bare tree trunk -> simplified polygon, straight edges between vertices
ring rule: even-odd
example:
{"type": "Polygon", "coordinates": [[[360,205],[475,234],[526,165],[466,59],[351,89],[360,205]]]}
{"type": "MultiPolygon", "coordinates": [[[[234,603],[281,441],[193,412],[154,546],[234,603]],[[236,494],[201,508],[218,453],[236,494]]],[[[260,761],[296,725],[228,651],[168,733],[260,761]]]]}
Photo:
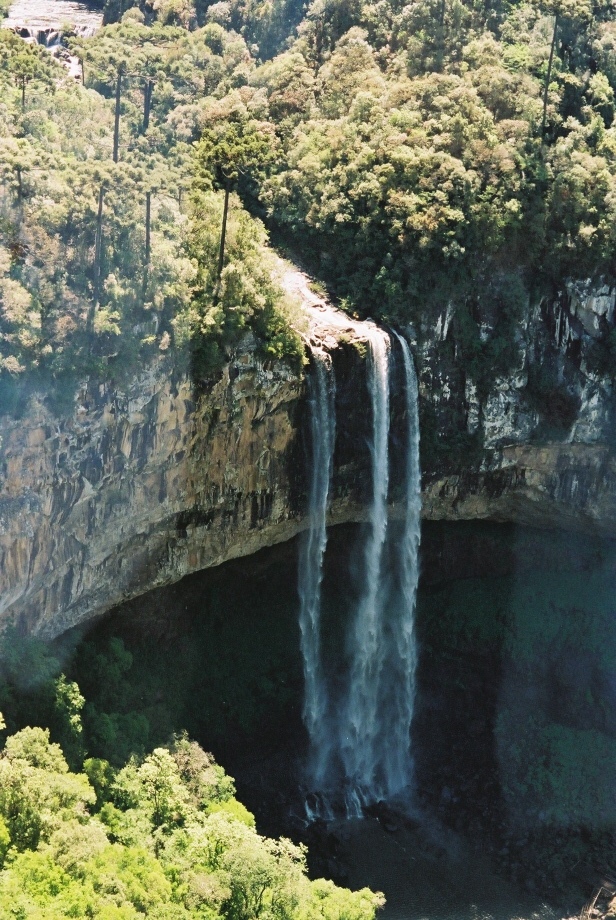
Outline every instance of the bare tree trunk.
{"type": "Polygon", "coordinates": [[[82,86],[85,86],[85,63],[83,58],[82,57],[79,61],[81,68],[81,78],[82,86]]]}
{"type": "Polygon", "coordinates": [[[149,270],[151,259],[151,193],[149,190],[146,194],[145,234],[145,251],[143,289],[143,295],[145,299],[147,291],[149,276],[149,270]]]}
{"type": "Polygon", "coordinates": [[[225,187],[225,196],[221,234],[219,256],[216,280],[218,289],[222,273],[224,262],[224,257],[228,211],[230,189],[228,183],[225,187]]]}
{"type": "Polygon", "coordinates": [[[17,199],[19,204],[21,204],[23,197],[23,190],[22,171],[21,167],[16,167],[17,181],[17,199]]]}
{"type": "Polygon", "coordinates": [[[99,191],[97,217],[95,236],[94,277],[93,296],[91,308],[88,313],[87,328],[87,332],[91,333],[93,329],[94,319],[99,306],[100,296],[100,286],[102,267],[102,223],[104,203],[104,197],[105,187],[102,183],[99,191]]]}
{"type": "Polygon", "coordinates": [[[556,40],[558,23],[558,12],[555,15],[553,32],[545,84],[544,88],[542,125],[541,134],[542,142],[544,141],[546,129],[547,111],[548,94],[551,77],[556,40]]]}
{"type": "Polygon", "coordinates": [[[115,102],[114,140],[113,138],[113,162],[117,164],[119,157],[119,139],[120,117],[122,69],[122,68],[118,70],[116,85],[115,102]]]}
{"type": "Polygon", "coordinates": [[[441,0],[439,8],[436,57],[436,68],[438,72],[442,72],[445,53],[445,24],[446,0],[441,0]]]}
{"type": "Polygon", "coordinates": [[[25,111],[26,103],[26,76],[22,74],[21,99],[21,104],[22,112],[25,111]]]}
{"type": "Polygon", "coordinates": [[[151,106],[154,84],[152,80],[148,79],[145,84],[144,91],[144,104],[142,130],[144,134],[147,131],[149,126],[151,106]]]}

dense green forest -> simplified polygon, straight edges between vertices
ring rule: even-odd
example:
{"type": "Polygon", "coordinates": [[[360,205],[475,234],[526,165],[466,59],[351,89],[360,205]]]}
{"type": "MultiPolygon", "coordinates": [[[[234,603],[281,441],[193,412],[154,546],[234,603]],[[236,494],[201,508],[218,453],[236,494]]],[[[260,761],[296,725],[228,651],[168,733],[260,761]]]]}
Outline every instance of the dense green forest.
{"type": "Polygon", "coordinates": [[[252,816],[234,797],[234,783],[211,757],[185,736],[178,736],[166,747],[156,749],[144,759],[132,758],[121,770],[115,770],[104,760],[87,758],[81,772],[71,772],[60,746],[50,741],[48,729],[26,728],[6,739],[0,758],[0,917],[39,920],[56,920],[67,917],[130,920],[145,916],[170,920],[225,917],[243,920],[266,918],[281,920],[370,920],[383,899],[366,889],[353,893],[324,880],[307,880],[304,850],[285,839],[271,840],[257,834],[252,816]]]}
{"type": "Polygon", "coordinates": [[[189,361],[201,377],[213,371],[244,329],[254,329],[268,356],[299,360],[300,346],[268,252],[265,226],[329,284],[347,309],[400,323],[419,322],[449,301],[455,308],[454,331],[470,371],[505,369],[513,360],[517,327],[528,300],[574,279],[614,277],[616,25],[611,4],[602,0],[546,0],[542,2],[423,0],[404,5],[391,0],[316,0],[305,9],[293,0],[213,3],[167,0],[133,6],[108,0],[105,27],[88,40],[64,39],[84,64],[85,86],[78,85],[50,55],[4,30],[0,42],[0,358],[4,385],[27,378],[61,391],[63,381],[88,373],[120,376],[158,355],[189,361]],[[221,221],[227,195],[231,204],[224,260],[220,259],[221,221]],[[491,331],[479,334],[487,312],[491,331]]]}
{"type": "Polygon", "coordinates": [[[26,376],[62,391],[62,384],[83,373],[122,376],[158,354],[183,361],[190,347],[190,358],[204,374],[220,362],[223,349],[248,327],[259,335],[265,355],[299,358],[299,339],[290,329],[287,304],[272,275],[274,262],[265,248],[265,228],[242,208],[233,193],[223,270],[217,270],[223,196],[218,191],[216,160],[227,139],[214,136],[227,112],[218,97],[235,106],[241,136],[235,150],[238,170],[260,165],[261,150],[252,151],[249,138],[262,130],[262,123],[233,87],[244,81],[237,75],[251,65],[244,40],[213,25],[194,33],[176,26],[144,26],[137,11],[126,23],[106,29],[80,49],[89,86],[80,86],[41,48],[27,45],[8,30],[0,31],[0,364],[5,381],[26,376]],[[191,142],[203,131],[203,118],[211,120],[210,159],[199,158],[191,142]],[[121,114],[116,131],[114,95],[120,79],[121,114]],[[145,114],[144,94],[152,113],[145,114]]]}

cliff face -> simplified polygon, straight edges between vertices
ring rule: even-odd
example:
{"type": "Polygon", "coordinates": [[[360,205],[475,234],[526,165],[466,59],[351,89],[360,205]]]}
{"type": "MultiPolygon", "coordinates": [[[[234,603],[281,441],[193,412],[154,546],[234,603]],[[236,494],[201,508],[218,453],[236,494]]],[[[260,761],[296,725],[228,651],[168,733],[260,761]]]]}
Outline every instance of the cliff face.
{"type": "MultiPolygon", "coordinates": [[[[196,571],[292,537],[305,525],[305,387],[303,379],[281,363],[263,366],[252,338],[246,338],[217,381],[198,393],[188,375],[177,375],[163,358],[123,390],[91,384],[79,392],[73,413],[58,419],[46,406],[43,397],[32,400],[24,417],[0,419],[0,625],[13,620],[25,630],[49,637],[106,611],[118,603],[196,571]]],[[[446,314],[420,336],[416,349],[420,376],[423,420],[424,516],[431,519],[493,519],[616,535],[616,464],[612,451],[612,388],[603,368],[595,369],[597,343],[603,341],[614,310],[614,292],[573,291],[535,309],[522,329],[519,366],[481,395],[452,348],[446,314]],[[538,366],[546,376],[541,389],[533,376],[538,366]]],[[[336,368],[338,440],[331,523],[362,519],[367,495],[369,413],[364,368],[366,328],[321,303],[298,273],[288,273],[284,283],[304,301],[306,341],[331,350],[336,368]]],[[[401,420],[394,397],[394,428],[401,420]]]]}
{"type": "MultiPolygon", "coordinates": [[[[488,519],[616,536],[615,402],[612,375],[616,369],[611,348],[616,295],[614,288],[578,284],[529,308],[519,327],[514,366],[481,389],[463,355],[458,354],[449,313],[445,310],[432,329],[422,329],[417,348],[424,421],[424,516],[431,519],[488,519]]],[[[481,325],[481,338],[487,340],[491,332],[489,317],[481,325]]]]}
{"type": "MultiPolygon", "coordinates": [[[[25,630],[50,638],[154,587],[176,581],[187,574],[292,538],[302,527],[305,501],[304,429],[305,379],[281,362],[263,365],[253,337],[247,336],[216,382],[197,392],[188,375],[178,375],[163,358],[121,392],[108,384],[87,386],[77,394],[74,413],[58,419],[46,407],[43,396],[32,400],[23,418],[0,417],[0,625],[13,621],[25,630]]],[[[361,330],[347,329],[346,319],[328,309],[313,308],[307,289],[305,338],[338,351],[340,360],[351,368],[362,363],[355,345],[361,342],[361,330]],[[338,345],[336,336],[348,337],[338,345]]],[[[352,521],[362,516],[361,477],[353,461],[340,464],[338,496],[332,509],[332,522],[352,521]]]]}
{"type": "Polygon", "coordinates": [[[122,394],[106,385],[86,388],[78,394],[75,414],[62,420],[52,417],[41,399],[32,402],[24,419],[3,421],[0,463],[2,482],[0,505],[0,619],[15,618],[27,629],[49,637],[150,587],[176,580],[185,574],[293,535],[289,451],[294,439],[296,409],[301,392],[300,380],[282,365],[266,371],[255,358],[253,343],[248,341],[208,393],[197,397],[187,376],[174,379],[164,361],[149,369],[122,394]]]}

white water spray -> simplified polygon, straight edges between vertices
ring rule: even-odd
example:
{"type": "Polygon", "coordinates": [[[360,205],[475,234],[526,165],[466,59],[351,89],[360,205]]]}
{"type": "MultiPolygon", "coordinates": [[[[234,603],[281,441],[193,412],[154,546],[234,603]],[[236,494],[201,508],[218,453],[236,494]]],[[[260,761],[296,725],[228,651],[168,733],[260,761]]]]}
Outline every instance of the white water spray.
{"type": "Polygon", "coordinates": [[[409,345],[395,333],[400,348],[405,405],[405,433],[402,443],[402,456],[393,459],[403,461],[403,525],[388,524],[390,415],[391,338],[386,332],[368,323],[361,330],[368,339],[367,376],[371,413],[371,497],[361,557],[363,561],[362,588],[348,633],[346,678],[338,690],[328,689],[322,661],[321,628],[321,586],[323,561],[326,545],[326,516],[332,471],[335,428],[333,370],[327,353],[313,350],[313,374],[311,380],[311,421],[312,447],[309,498],[309,529],[302,543],[299,566],[300,620],[306,689],[304,717],[311,745],[309,770],[310,792],[306,809],[308,818],[331,818],[342,808],[348,817],[360,817],[366,804],[407,796],[413,779],[410,734],[414,705],[416,664],[415,609],[419,572],[420,513],[421,509],[417,378],[409,345]]]}
{"type": "Polygon", "coordinates": [[[347,813],[356,814],[361,803],[370,797],[375,786],[379,754],[378,740],[380,732],[379,687],[384,658],[382,595],[381,591],[382,559],[387,530],[387,502],[389,482],[388,446],[389,434],[389,370],[390,338],[384,331],[376,329],[369,334],[368,381],[372,412],[372,435],[371,452],[372,474],[372,497],[369,515],[369,528],[364,551],[365,577],[364,590],[359,602],[350,638],[351,669],[348,699],[340,719],[340,753],[347,786],[347,813]]]}
{"type": "Polygon", "coordinates": [[[410,730],[414,711],[417,658],[415,627],[415,612],[419,573],[419,550],[421,531],[421,480],[419,444],[418,384],[410,348],[404,338],[394,332],[401,348],[404,368],[406,423],[405,513],[402,537],[398,549],[399,594],[392,594],[393,615],[390,619],[391,629],[391,646],[387,668],[389,679],[388,703],[384,710],[389,722],[385,727],[388,739],[384,752],[384,777],[386,797],[393,797],[412,784],[412,761],[410,747],[410,730]]]}
{"type": "Polygon", "coordinates": [[[331,357],[323,350],[312,349],[313,372],[309,378],[310,400],[311,463],[308,502],[309,526],[301,541],[298,568],[298,591],[300,599],[299,620],[304,667],[305,689],[303,716],[309,738],[310,748],[309,776],[314,789],[319,789],[323,782],[327,764],[330,739],[326,725],[327,713],[327,695],[321,656],[321,586],[323,574],[323,559],[327,543],[326,518],[331,481],[335,438],[335,380],[331,357]]]}

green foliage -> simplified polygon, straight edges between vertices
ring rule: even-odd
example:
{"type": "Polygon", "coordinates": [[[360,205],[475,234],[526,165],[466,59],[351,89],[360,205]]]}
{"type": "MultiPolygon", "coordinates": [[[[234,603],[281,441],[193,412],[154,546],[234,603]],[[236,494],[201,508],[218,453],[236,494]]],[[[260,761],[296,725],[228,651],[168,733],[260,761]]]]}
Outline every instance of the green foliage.
{"type": "MultiPolygon", "coordinates": [[[[415,3],[315,0],[304,10],[296,0],[210,2],[163,0],[130,8],[116,0],[107,6],[106,21],[120,19],[89,39],[71,38],[71,49],[85,62],[85,89],[69,81],[44,51],[27,47],[8,31],[0,39],[0,89],[6,102],[0,113],[0,382],[4,403],[21,411],[28,391],[25,375],[71,404],[70,378],[88,373],[121,377],[155,356],[191,364],[200,380],[214,376],[247,329],[258,337],[265,357],[300,362],[301,350],[289,309],[268,265],[266,231],[243,210],[241,201],[268,218],[334,288],[348,310],[398,324],[414,322],[420,336],[433,328],[436,312],[451,303],[456,351],[482,398],[498,375],[512,371],[520,356],[520,324],[530,300],[572,278],[614,278],[616,175],[616,34],[608,5],[585,2],[472,3],[468,0],[419,0],[415,3]],[[220,188],[233,189],[226,266],[220,280],[217,269],[222,209],[220,188]],[[120,166],[111,164],[115,88],[121,73],[120,166]],[[145,199],[152,199],[151,243],[145,244],[145,199]],[[104,192],[102,226],[96,226],[100,189],[104,192]]],[[[610,360],[609,329],[590,358],[601,368],[610,360]]]]}
{"type": "Polygon", "coordinates": [[[0,816],[9,832],[11,845],[19,851],[36,848],[41,842],[45,842],[62,821],[78,815],[85,806],[94,802],[95,796],[85,776],[70,773],[60,747],[49,742],[49,731],[38,728],[27,728],[8,738],[0,760],[0,816]]]}
{"type": "Polygon", "coordinates": [[[0,760],[0,920],[83,917],[105,920],[136,920],[145,915],[162,920],[231,917],[241,920],[298,920],[350,916],[354,920],[372,920],[382,898],[366,890],[355,894],[326,882],[312,883],[307,880],[304,851],[287,840],[270,840],[257,834],[252,817],[232,796],[232,783],[210,757],[184,735],[177,738],[169,748],[160,748],[140,761],[133,759],[112,778],[107,764],[90,760],[86,768],[97,786],[98,797],[84,775],[70,773],[59,746],[50,743],[47,730],[27,728],[8,739],[0,760]]]}
{"type": "Polygon", "coordinates": [[[275,140],[275,135],[268,124],[247,118],[245,113],[233,108],[229,110],[221,109],[215,113],[217,117],[211,117],[206,124],[197,147],[197,159],[199,167],[206,174],[211,171],[216,182],[225,187],[237,182],[241,175],[256,175],[262,171],[265,164],[274,157],[272,146],[275,140]]]}
{"type": "MultiPolygon", "coordinates": [[[[455,309],[454,339],[481,397],[500,373],[511,371],[519,358],[517,329],[530,299],[571,277],[614,277],[613,205],[616,173],[613,153],[615,70],[613,25],[607,7],[588,4],[491,3],[481,6],[460,0],[406,4],[314,0],[286,50],[251,74],[249,83],[267,91],[269,109],[282,149],[274,169],[261,183],[260,198],[272,220],[353,309],[388,321],[415,322],[422,335],[448,301],[455,309]],[[548,65],[553,35],[557,37],[550,75],[548,65]],[[546,131],[542,129],[545,88],[546,131]]],[[[249,4],[242,11],[245,33],[255,28],[249,4]]]]}
{"type": "MultiPolygon", "coordinates": [[[[158,637],[127,634],[116,619],[102,624],[74,649],[69,642],[44,643],[4,633],[0,663],[0,708],[12,733],[28,725],[49,726],[51,740],[63,744],[72,769],[84,768],[102,806],[109,799],[115,771],[134,755],[142,759],[148,750],[164,745],[181,725],[208,747],[224,752],[233,738],[240,745],[267,746],[283,721],[291,718],[300,664],[295,621],[287,616],[295,601],[294,586],[283,573],[270,570],[267,582],[249,607],[244,601],[252,583],[243,568],[222,584],[199,591],[197,602],[199,615],[193,626],[193,641],[188,649],[178,635],[162,654],[158,637]],[[72,738],[65,717],[56,710],[57,681],[63,672],[68,684],[76,684],[87,701],[80,711],[82,727],[79,749],[67,747],[72,738]]],[[[226,802],[235,793],[230,778],[205,755],[193,762],[190,745],[185,751],[183,776],[197,798],[226,802]]],[[[178,602],[179,610],[194,603],[190,598],[178,602]]]]}
{"type": "Polygon", "coordinates": [[[110,799],[112,785],[115,778],[115,772],[107,760],[99,758],[88,758],[84,760],[83,767],[84,772],[95,791],[97,799],[97,805],[100,807],[110,799]]]}
{"type": "Polygon", "coordinates": [[[60,725],[57,733],[61,744],[71,765],[75,766],[83,762],[83,730],[81,714],[85,701],[76,683],[68,681],[62,673],[55,682],[55,701],[56,723],[60,725]]]}
{"type": "MultiPolygon", "coordinates": [[[[276,137],[247,97],[236,94],[254,66],[244,41],[213,23],[191,33],[194,15],[180,3],[160,3],[146,22],[135,10],[89,39],[70,38],[71,49],[84,63],[86,88],[76,84],[43,48],[27,45],[10,31],[0,32],[0,213],[0,388],[7,393],[1,406],[20,412],[33,386],[44,386],[59,409],[71,407],[75,379],[89,374],[122,381],[146,361],[171,358],[185,368],[194,344],[196,355],[212,353],[216,365],[244,327],[254,330],[272,356],[296,358],[298,338],[280,330],[290,322],[279,286],[267,278],[267,296],[258,301],[263,274],[254,250],[266,260],[267,237],[256,223],[246,265],[239,247],[222,313],[237,308],[230,300],[238,289],[240,324],[232,317],[215,325],[185,322],[179,314],[189,314],[192,300],[202,296],[201,277],[211,270],[198,262],[210,253],[193,249],[195,214],[186,207],[192,185],[203,164],[208,139],[234,163],[231,179],[272,155],[276,137]],[[114,136],[114,97],[119,73],[121,77],[120,164],[110,162],[114,136]],[[225,125],[227,109],[214,100],[231,94],[240,132],[233,140],[225,125]],[[151,201],[149,230],[146,234],[146,197],[151,201]],[[203,135],[199,158],[191,145],[203,135]]],[[[198,214],[199,229],[217,235],[215,211],[198,214]]],[[[249,237],[251,220],[244,211],[240,220],[249,237]]]]}
{"type": "MultiPolygon", "coordinates": [[[[262,343],[264,357],[300,363],[301,349],[291,314],[269,267],[265,229],[242,209],[242,200],[270,220],[331,284],[348,310],[402,324],[413,320],[421,336],[434,325],[436,311],[451,303],[456,351],[482,398],[498,375],[511,371],[520,357],[519,325],[531,299],[571,278],[614,277],[616,32],[605,4],[421,0],[409,5],[341,0],[316,0],[305,10],[294,0],[217,3],[161,0],[138,7],[109,4],[105,19],[121,18],[89,39],[71,38],[71,48],[85,63],[86,88],[74,85],[41,49],[29,50],[10,32],[0,38],[0,88],[7,101],[0,114],[0,384],[15,412],[24,407],[27,375],[71,403],[69,379],[88,373],[121,377],[155,356],[189,362],[203,381],[214,375],[247,329],[262,343]],[[222,210],[221,189],[233,189],[226,265],[221,279],[217,270],[222,210]],[[118,73],[121,77],[120,165],[110,163],[118,73]],[[151,240],[145,244],[145,200],[152,199],[151,240]],[[32,83],[38,87],[22,113],[22,90],[32,83]],[[104,199],[101,229],[96,222],[101,187],[104,199]]],[[[596,366],[605,366],[611,347],[607,339],[596,347],[596,366]]]]}
{"type": "Polygon", "coordinates": [[[196,191],[192,203],[192,224],[190,240],[190,252],[199,266],[196,287],[198,292],[178,313],[173,322],[174,334],[178,342],[193,342],[193,370],[197,377],[207,377],[222,365],[226,348],[235,345],[247,330],[254,329],[263,345],[264,356],[271,359],[287,358],[298,367],[304,352],[300,338],[290,325],[291,306],[282,299],[274,277],[275,261],[264,249],[265,231],[261,224],[246,214],[236,197],[232,195],[227,230],[226,261],[219,283],[217,277],[217,265],[223,204],[223,194],[196,191]],[[212,214],[219,220],[212,222],[212,214]]]}

